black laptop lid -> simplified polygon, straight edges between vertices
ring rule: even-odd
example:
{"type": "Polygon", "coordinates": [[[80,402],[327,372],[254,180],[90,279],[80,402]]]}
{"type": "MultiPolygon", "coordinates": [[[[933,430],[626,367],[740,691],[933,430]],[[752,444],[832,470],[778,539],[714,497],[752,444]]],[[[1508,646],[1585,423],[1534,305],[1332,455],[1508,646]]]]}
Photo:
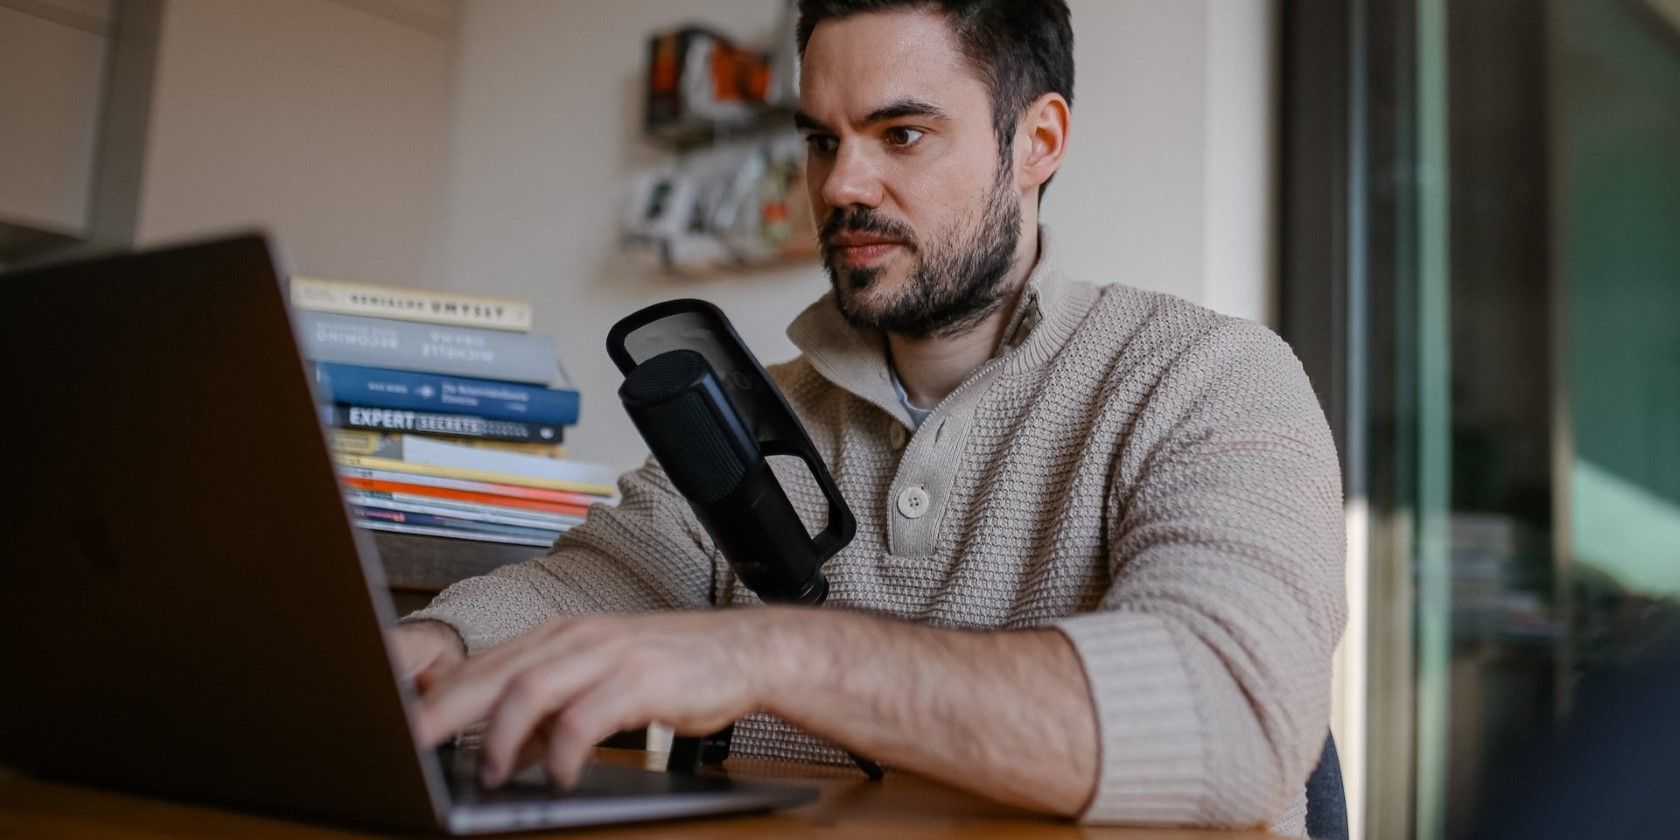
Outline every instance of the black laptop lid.
{"type": "Polygon", "coordinates": [[[8,399],[0,417],[8,501],[0,507],[0,675],[0,763],[97,783],[354,822],[425,829],[438,824],[430,790],[442,801],[441,780],[415,749],[379,628],[394,621],[370,542],[348,524],[268,246],[260,237],[246,237],[5,274],[0,357],[6,359],[8,399]]]}

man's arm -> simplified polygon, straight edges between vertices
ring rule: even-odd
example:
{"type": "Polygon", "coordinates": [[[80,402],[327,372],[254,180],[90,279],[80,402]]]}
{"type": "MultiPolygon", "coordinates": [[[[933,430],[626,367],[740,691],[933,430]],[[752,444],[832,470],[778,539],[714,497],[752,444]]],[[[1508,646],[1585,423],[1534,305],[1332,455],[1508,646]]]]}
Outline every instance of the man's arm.
{"type": "Polygon", "coordinates": [[[1053,628],[989,632],[931,628],[854,613],[835,611],[792,618],[805,624],[783,637],[774,665],[776,682],[765,698],[765,710],[858,753],[895,768],[913,771],[1005,802],[1066,817],[1080,814],[1091,796],[1098,758],[1094,709],[1079,659],[1067,638],[1053,628]]]}
{"type": "Polygon", "coordinates": [[[934,629],[848,611],[777,607],[701,613],[561,619],[466,662],[426,690],[419,715],[420,737],[436,743],[483,717],[490,720],[484,736],[487,781],[498,783],[528,760],[541,759],[561,783],[574,782],[594,743],[610,733],[659,721],[681,734],[707,734],[752,711],[766,711],[898,770],[914,771],[999,800],[1065,816],[1081,812],[1092,790],[1097,754],[1093,706],[1078,659],[1067,639],[1055,630],[983,632],[934,629]]]}
{"type": "Polygon", "coordinates": [[[702,546],[700,525],[658,465],[652,460],[620,478],[620,504],[592,506],[585,522],[564,533],[545,556],[455,583],[424,608],[406,617],[400,631],[411,638],[420,636],[405,629],[416,623],[437,622],[452,628],[468,650],[475,653],[522,634],[558,615],[702,608],[711,605],[714,569],[711,554],[702,546]]]}
{"type": "Polygon", "coordinates": [[[1109,550],[1112,585],[1094,612],[1056,621],[1077,649],[1096,701],[1101,758],[1096,791],[1083,818],[1088,821],[1250,826],[1274,822],[1301,794],[1328,732],[1332,654],[1346,617],[1345,550],[1340,473],[1327,424],[1299,363],[1281,340],[1260,325],[1227,319],[1181,353],[1142,407],[1114,470],[1109,550]]]}

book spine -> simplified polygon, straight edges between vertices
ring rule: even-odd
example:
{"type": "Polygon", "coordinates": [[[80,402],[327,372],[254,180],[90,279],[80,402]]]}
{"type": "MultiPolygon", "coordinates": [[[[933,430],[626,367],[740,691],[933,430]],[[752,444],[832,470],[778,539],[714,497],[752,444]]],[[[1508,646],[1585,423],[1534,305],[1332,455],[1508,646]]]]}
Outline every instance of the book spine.
{"type": "Polygon", "coordinates": [[[346,477],[341,477],[341,484],[345,487],[361,493],[388,493],[408,496],[412,498],[427,497],[449,501],[497,506],[547,514],[582,518],[587,515],[587,507],[510,497],[501,497],[432,486],[405,484],[346,477]]]}
{"type": "Polygon", "coordinates": [[[402,460],[417,463],[507,474],[549,478],[610,486],[615,485],[619,477],[617,471],[598,465],[566,459],[538,458],[512,453],[453,445],[434,438],[416,436],[404,440],[402,460]]]}
{"type": "Polygon", "coordinates": [[[385,458],[334,453],[334,461],[340,466],[364,468],[379,471],[438,476],[499,484],[509,484],[584,493],[608,500],[616,496],[616,488],[611,485],[590,482],[519,475],[413,463],[385,458]]]}
{"type": "Polygon", "coordinates": [[[290,300],[294,308],[313,311],[485,328],[517,332],[527,332],[532,326],[532,309],[529,302],[417,289],[293,276],[290,281],[290,300]]]}
{"type": "Polygon", "coordinates": [[[558,534],[561,529],[505,525],[440,514],[419,513],[374,505],[352,504],[352,512],[357,516],[367,519],[380,519],[386,521],[436,527],[448,527],[497,533],[522,532],[526,534],[546,533],[558,534]]]}
{"type": "Polygon", "coordinates": [[[435,487],[481,493],[491,496],[503,496],[564,504],[579,505],[585,508],[602,501],[603,497],[581,493],[466,480],[446,477],[376,470],[340,465],[337,469],[341,478],[435,487]]]}
{"type": "MultiPolygon", "coordinates": [[[[404,442],[411,437],[404,432],[348,428],[333,425],[329,431],[330,443],[334,451],[362,455],[380,455],[401,459],[404,442]]],[[[558,443],[537,442],[533,443],[458,437],[443,437],[450,444],[475,449],[480,448],[559,460],[565,457],[564,446],[558,443]]]]}
{"type": "Polygon", "coordinates": [[[554,339],[546,334],[509,332],[458,326],[425,324],[388,319],[317,312],[298,311],[294,322],[302,350],[311,360],[365,366],[546,385],[561,377],[554,339]]]}
{"type": "Polygon", "coordinates": [[[552,545],[555,538],[535,535],[529,536],[470,530],[452,527],[435,527],[393,522],[375,519],[359,518],[353,520],[355,525],[366,530],[370,530],[482,542],[490,542],[547,548],[552,545]]]}
{"type": "Polygon", "coordinates": [[[439,413],[461,413],[494,420],[511,420],[542,425],[569,425],[578,422],[579,394],[574,390],[541,388],[520,384],[320,362],[316,364],[316,377],[322,393],[336,403],[439,413]]]}
{"type": "Polygon", "coordinates": [[[483,506],[456,505],[423,498],[411,499],[395,494],[349,492],[345,497],[347,502],[367,507],[422,514],[428,514],[489,523],[556,531],[582,523],[580,518],[532,515],[526,516],[515,512],[505,513],[483,506]]]}
{"type": "Polygon", "coordinates": [[[415,411],[348,404],[331,404],[321,406],[322,421],[326,426],[379,431],[387,431],[521,443],[558,444],[563,441],[563,428],[558,425],[492,419],[471,415],[415,411]]]}

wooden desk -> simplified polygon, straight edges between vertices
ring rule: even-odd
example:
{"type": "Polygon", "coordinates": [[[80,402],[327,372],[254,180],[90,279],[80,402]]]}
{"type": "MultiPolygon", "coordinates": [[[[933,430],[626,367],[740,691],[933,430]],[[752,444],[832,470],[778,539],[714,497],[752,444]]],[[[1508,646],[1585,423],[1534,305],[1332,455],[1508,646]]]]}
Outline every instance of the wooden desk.
{"type": "MultiPolygon", "coordinates": [[[[808,806],[772,814],[682,821],[532,835],[576,840],[602,838],[651,840],[673,838],[777,838],[813,836],[875,840],[904,837],[1001,838],[1112,838],[1116,840],[1255,840],[1274,836],[1261,832],[1227,832],[1083,827],[1022,812],[904,773],[890,773],[882,783],[869,782],[854,770],[732,758],[724,772],[735,778],[781,779],[817,788],[821,798],[808,806]]],[[[375,836],[346,830],[43,781],[0,770],[0,837],[49,838],[56,840],[155,840],[166,837],[199,840],[222,838],[337,840],[375,836]]],[[[638,751],[600,749],[599,760],[662,767],[663,755],[638,751]]]]}

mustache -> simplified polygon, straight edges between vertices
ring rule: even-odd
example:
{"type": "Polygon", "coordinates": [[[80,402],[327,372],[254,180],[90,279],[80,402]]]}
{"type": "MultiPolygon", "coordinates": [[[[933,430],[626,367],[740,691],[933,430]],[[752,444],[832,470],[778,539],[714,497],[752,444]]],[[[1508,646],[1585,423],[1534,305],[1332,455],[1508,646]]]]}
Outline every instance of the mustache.
{"type": "Polygon", "coordinates": [[[819,231],[819,237],[825,245],[840,233],[871,233],[899,240],[914,249],[915,244],[912,231],[903,223],[878,214],[868,208],[855,207],[848,209],[835,209],[824,222],[819,231]]]}

